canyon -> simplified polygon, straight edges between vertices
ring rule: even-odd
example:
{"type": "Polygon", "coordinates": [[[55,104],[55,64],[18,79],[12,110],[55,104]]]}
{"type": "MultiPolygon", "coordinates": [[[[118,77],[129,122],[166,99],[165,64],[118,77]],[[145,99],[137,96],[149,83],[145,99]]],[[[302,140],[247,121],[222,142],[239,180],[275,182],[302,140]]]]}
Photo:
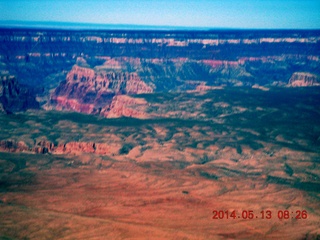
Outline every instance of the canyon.
{"type": "Polygon", "coordinates": [[[224,86],[262,86],[266,87],[275,86],[314,86],[319,85],[319,63],[320,33],[316,30],[311,31],[295,30],[280,31],[244,30],[181,31],[141,31],[120,30],[98,31],[31,29],[11,29],[2,28],[0,32],[0,66],[1,74],[12,75],[37,98],[41,108],[47,109],[66,110],[95,114],[108,115],[113,99],[117,95],[127,95],[156,92],[167,92],[201,90],[224,86]]]}
{"type": "Polygon", "coordinates": [[[0,34],[0,239],[306,239],[311,240],[320,238],[320,180],[319,162],[320,150],[320,30],[314,30],[125,30],[82,30],[7,28],[2,27],[0,34]],[[214,220],[214,211],[224,211],[224,216],[214,220]],[[237,213],[235,217],[226,218],[225,211],[237,213]],[[260,214],[272,211],[271,220],[260,214]],[[253,210],[254,217],[250,219],[244,215],[253,210]],[[285,210],[291,215],[284,218],[285,210]],[[303,218],[295,214],[303,212],[303,218]]]}

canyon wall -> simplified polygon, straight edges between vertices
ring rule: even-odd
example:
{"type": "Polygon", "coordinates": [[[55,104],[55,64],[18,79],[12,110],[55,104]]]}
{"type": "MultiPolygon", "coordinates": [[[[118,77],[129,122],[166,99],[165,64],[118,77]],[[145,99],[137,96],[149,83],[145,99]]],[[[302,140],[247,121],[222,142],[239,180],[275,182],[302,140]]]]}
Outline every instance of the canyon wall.
{"type": "MultiPolygon", "coordinates": [[[[159,92],[184,91],[201,91],[217,87],[232,86],[262,86],[266,87],[279,86],[317,86],[320,73],[319,67],[320,47],[320,31],[288,30],[223,30],[201,31],[148,31],[118,30],[98,31],[31,29],[18,29],[1,28],[0,33],[0,68],[1,74],[10,72],[20,84],[27,86],[31,95],[36,96],[41,106],[46,109],[67,110],[95,114],[108,115],[114,97],[118,95],[126,95],[159,92]],[[314,76],[312,80],[299,80],[302,72],[306,76],[314,76]]],[[[0,106],[3,112],[4,107],[0,106]]]]}
{"type": "Polygon", "coordinates": [[[291,77],[289,80],[289,84],[292,86],[320,86],[320,80],[318,76],[317,75],[303,72],[295,72],[291,77]]]}
{"type": "Polygon", "coordinates": [[[11,113],[15,112],[24,111],[30,108],[36,109],[40,107],[34,96],[25,88],[20,86],[20,85],[14,76],[6,75],[0,75],[0,112],[11,113]]]}

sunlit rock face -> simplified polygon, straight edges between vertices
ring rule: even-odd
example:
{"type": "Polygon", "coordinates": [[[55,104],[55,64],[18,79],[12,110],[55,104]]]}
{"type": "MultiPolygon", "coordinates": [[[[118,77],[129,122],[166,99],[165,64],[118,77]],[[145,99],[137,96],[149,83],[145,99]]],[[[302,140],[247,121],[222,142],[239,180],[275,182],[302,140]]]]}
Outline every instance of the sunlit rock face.
{"type": "Polygon", "coordinates": [[[291,77],[289,80],[289,85],[292,86],[298,87],[303,86],[320,86],[320,79],[317,75],[305,72],[295,72],[291,77]]]}
{"type": "Polygon", "coordinates": [[[146,111],[148,104],[146,100],[142,98],[133,98],[129,96],[122,95],[118,95],[118,96],[113,97],[111,104],[106,108],[102,109],[101,114],[102,115],[108,118],[128,117],[139,118],[141,119],[146,118],[150,118],[149,114],[146,111]]]}
{"type": "Polygon", "coordinates": [[[51,105],[53,105],[55,109],[62,110],[70,110],[87,113],[100,113],[102,108],[106,109],[111,107],[112,100],[115,95],[124,94],[129,94],[152,93],[153,89],[140,79],[136,73],[131,73],[118,70],[108,70],[101,67],[98,71],[88,68],[80,67],[75,65],[67,75],[66,80],[60,83],[60,84],[51,96],[51,105]]]}

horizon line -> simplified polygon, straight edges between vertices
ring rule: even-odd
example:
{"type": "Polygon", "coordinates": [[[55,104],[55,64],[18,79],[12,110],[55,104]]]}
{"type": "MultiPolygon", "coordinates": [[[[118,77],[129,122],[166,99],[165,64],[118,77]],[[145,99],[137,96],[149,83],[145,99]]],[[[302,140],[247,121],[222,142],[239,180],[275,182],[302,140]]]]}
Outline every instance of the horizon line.
{"type": "Polygon", "coordinates": [[[129,24],[121,23],[117,24],[99,23],[72,22],[46,21],[34,21],[12,20],[0,20],[0,28],[31,28],[35,29],[40,28],[52,29],[73,30],[136,30],[191,30],[201,30],[205,31],[216,30],[280,30],[284,31],[287,30],[298,30],[302,31],[315,30],[320,30],[320,28],[250,28],[242,27],[244,28],[232,27],[224,27],[192,26],[185,26],[163,25],[155,25],[133,24],[129,24]]]}

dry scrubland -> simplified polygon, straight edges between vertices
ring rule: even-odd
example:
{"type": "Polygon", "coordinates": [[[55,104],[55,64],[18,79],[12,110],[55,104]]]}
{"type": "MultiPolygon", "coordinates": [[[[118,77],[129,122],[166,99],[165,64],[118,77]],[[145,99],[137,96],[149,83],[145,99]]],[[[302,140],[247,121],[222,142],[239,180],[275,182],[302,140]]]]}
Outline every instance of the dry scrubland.
{"type": "Polygon", "coordinates": [[[28,112],[11,115],[0,115],[0,125],[5,126],[0,133],[0,141],[22,141],[30,149],[42,140],[53,143],[56,148],[59,144],[76,143],[107,144],[106,152],[89,152],[80,147],[66,152],[51,151],[45,154],[35,154],[30,150],[23,152],[13,148],[2,148],[0,155],[0,239],[240,239],[318,239],[320,235],[320,181],[319,161],[320,132],[319,89],[271,89],[265,92],[258,89],[238,88],[234,89],[220,89],[203,93],[173,93],[145,94],[137,96],[147,102],[145,119],[122,118],[110,119],[80,114],[49,111],[28,112]],[[264,210],[272,210],[272,219],[212,219],[212,210],[235,210],[240,214],[242,210],[252,210],[257,214],[264,210]],[[307,210],[308,219],[278,219],[277,210],[287,210],[291,213],[297,210],[307,210]]]}

